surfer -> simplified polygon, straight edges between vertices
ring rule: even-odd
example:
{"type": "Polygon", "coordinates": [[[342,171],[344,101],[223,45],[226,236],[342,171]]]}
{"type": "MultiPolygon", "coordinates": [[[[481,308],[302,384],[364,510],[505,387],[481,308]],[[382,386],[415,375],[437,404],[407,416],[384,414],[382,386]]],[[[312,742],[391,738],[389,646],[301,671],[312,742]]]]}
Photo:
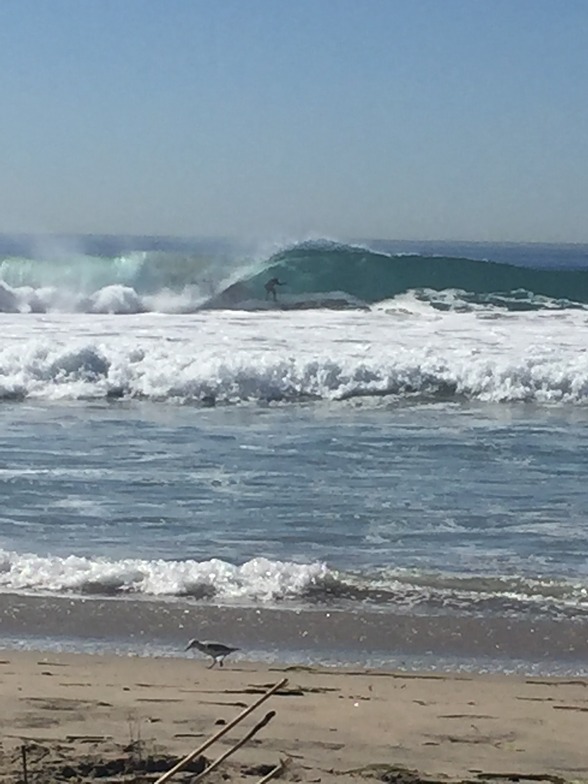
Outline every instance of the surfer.
{"type": "Polygon", "coordinates": [[[274,302],[278,301],[277,300],[277,296],[276,287],[286,285],[285,282],[280,282],[278,278],[274,277],[267,281],[264,286],[266,293],[266,299],[269,299],[270,295],[272,296],[274,302]]]}

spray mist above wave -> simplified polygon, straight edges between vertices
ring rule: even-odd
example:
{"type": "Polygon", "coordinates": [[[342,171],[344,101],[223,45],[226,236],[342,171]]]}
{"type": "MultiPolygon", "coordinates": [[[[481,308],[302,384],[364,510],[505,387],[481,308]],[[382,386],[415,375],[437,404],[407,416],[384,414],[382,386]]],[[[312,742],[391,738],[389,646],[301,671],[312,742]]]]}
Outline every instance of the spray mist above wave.
{"type": "Polygon", "coordinates": [[[148,311],[186,313],[203,309],[259,309],[276,307],[266,296],[264,285],[273,276],[285,282],[276,306],[283,309],[366,307],[413,292],[436,309],[498,308],[504,310],[533,310],[576,307],[588,304],[588,270],[542,269],[458,257],[397,254],[326,240],[311,240],[282,247],[267,254],[254,254],[225,247],[195,251],[146,250],[128,252],[115,256],[90,256],[73,252],[36,258],[6,257],[0,261],[0,312],[46,312],[137,313],[148,311]],[[460,291],[458,304],[437,294],[448,291],[460,291]]]}
{"type": "Polygon", "coordinates": [[[222,286],[235,260],[226,250],[217,250],[213,252],[131,251],[121,255],[105,257],[70,252],[49,257],[6,257],[0,260],[0,312],[23,313],[64,312],[125,314],[147,312],[194,312],[222,286]]]}

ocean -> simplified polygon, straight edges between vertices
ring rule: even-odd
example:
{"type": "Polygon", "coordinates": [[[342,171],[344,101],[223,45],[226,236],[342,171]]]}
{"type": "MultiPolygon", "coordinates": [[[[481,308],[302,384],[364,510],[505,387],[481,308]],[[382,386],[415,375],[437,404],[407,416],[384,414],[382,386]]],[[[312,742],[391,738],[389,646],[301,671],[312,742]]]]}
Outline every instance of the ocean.
{"type": "Polygon", "coordinates": [[[243,658],[312,664],[587,675],[588,658],[588,245],[560,245],[309,240],[247,247],[226,241],[127,237],[0,237],[0,647],[180,656],[189,637],[214,638],[240,647],[243,658]],[[263,285],[277,277],[276,302],[263,285]]]}

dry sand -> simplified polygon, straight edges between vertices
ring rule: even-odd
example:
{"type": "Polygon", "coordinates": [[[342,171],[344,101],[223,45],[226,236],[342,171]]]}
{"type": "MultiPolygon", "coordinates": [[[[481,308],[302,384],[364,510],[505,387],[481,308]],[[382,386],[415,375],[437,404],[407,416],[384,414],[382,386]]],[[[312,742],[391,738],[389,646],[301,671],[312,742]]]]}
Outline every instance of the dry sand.
{"type": "MultiPolygon", "coordinates": [[[[5,651],[0,653],[1,713],[0,783],[22,781],[21,747],[26,743],[28,784],[58,781],[153,781],[158,774],[136,772],[147,764],[166,769],[239,713],[268,686],[287,676],[289,685],[205,753],[211,761],[271,710],[277,713],[260,734],[206,781],[256,781],[283,757],[292,758],[283,779],[310,782],[398,780],[399,774],[392,766],[406,767],[429,779],[492,779],[493,775],[588,781],[588,680],[547,679],[284,668],[226,662],[225,668],[208,669],[205,660],[46,654],[5,651]]],[[[195,774],[180,774],[171,781],[189,781],[195,774]]],[[[412,781],[405,773],[399,780],[412,781]]]]}

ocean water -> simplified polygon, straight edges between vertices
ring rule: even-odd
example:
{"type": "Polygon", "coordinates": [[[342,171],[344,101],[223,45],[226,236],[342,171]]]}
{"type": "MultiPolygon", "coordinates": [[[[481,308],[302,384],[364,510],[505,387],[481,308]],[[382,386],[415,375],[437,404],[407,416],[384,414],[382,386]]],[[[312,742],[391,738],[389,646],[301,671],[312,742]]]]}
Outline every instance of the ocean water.
{"type": "Polygon", "coordinates": [[[588,351],[588,246],[569,246],[375,242],[348,244],[320,239],[258,249],[205,241],[96,238],[4,238],[0,245],[0,645],[176,654],[189,636],[215,636],[243,647],[243,657],[289,661],[585,674],[588,670],[588,351]],[[264,283],[273,276],[283,281],[275,302],[265,296],[264,283]]]}

